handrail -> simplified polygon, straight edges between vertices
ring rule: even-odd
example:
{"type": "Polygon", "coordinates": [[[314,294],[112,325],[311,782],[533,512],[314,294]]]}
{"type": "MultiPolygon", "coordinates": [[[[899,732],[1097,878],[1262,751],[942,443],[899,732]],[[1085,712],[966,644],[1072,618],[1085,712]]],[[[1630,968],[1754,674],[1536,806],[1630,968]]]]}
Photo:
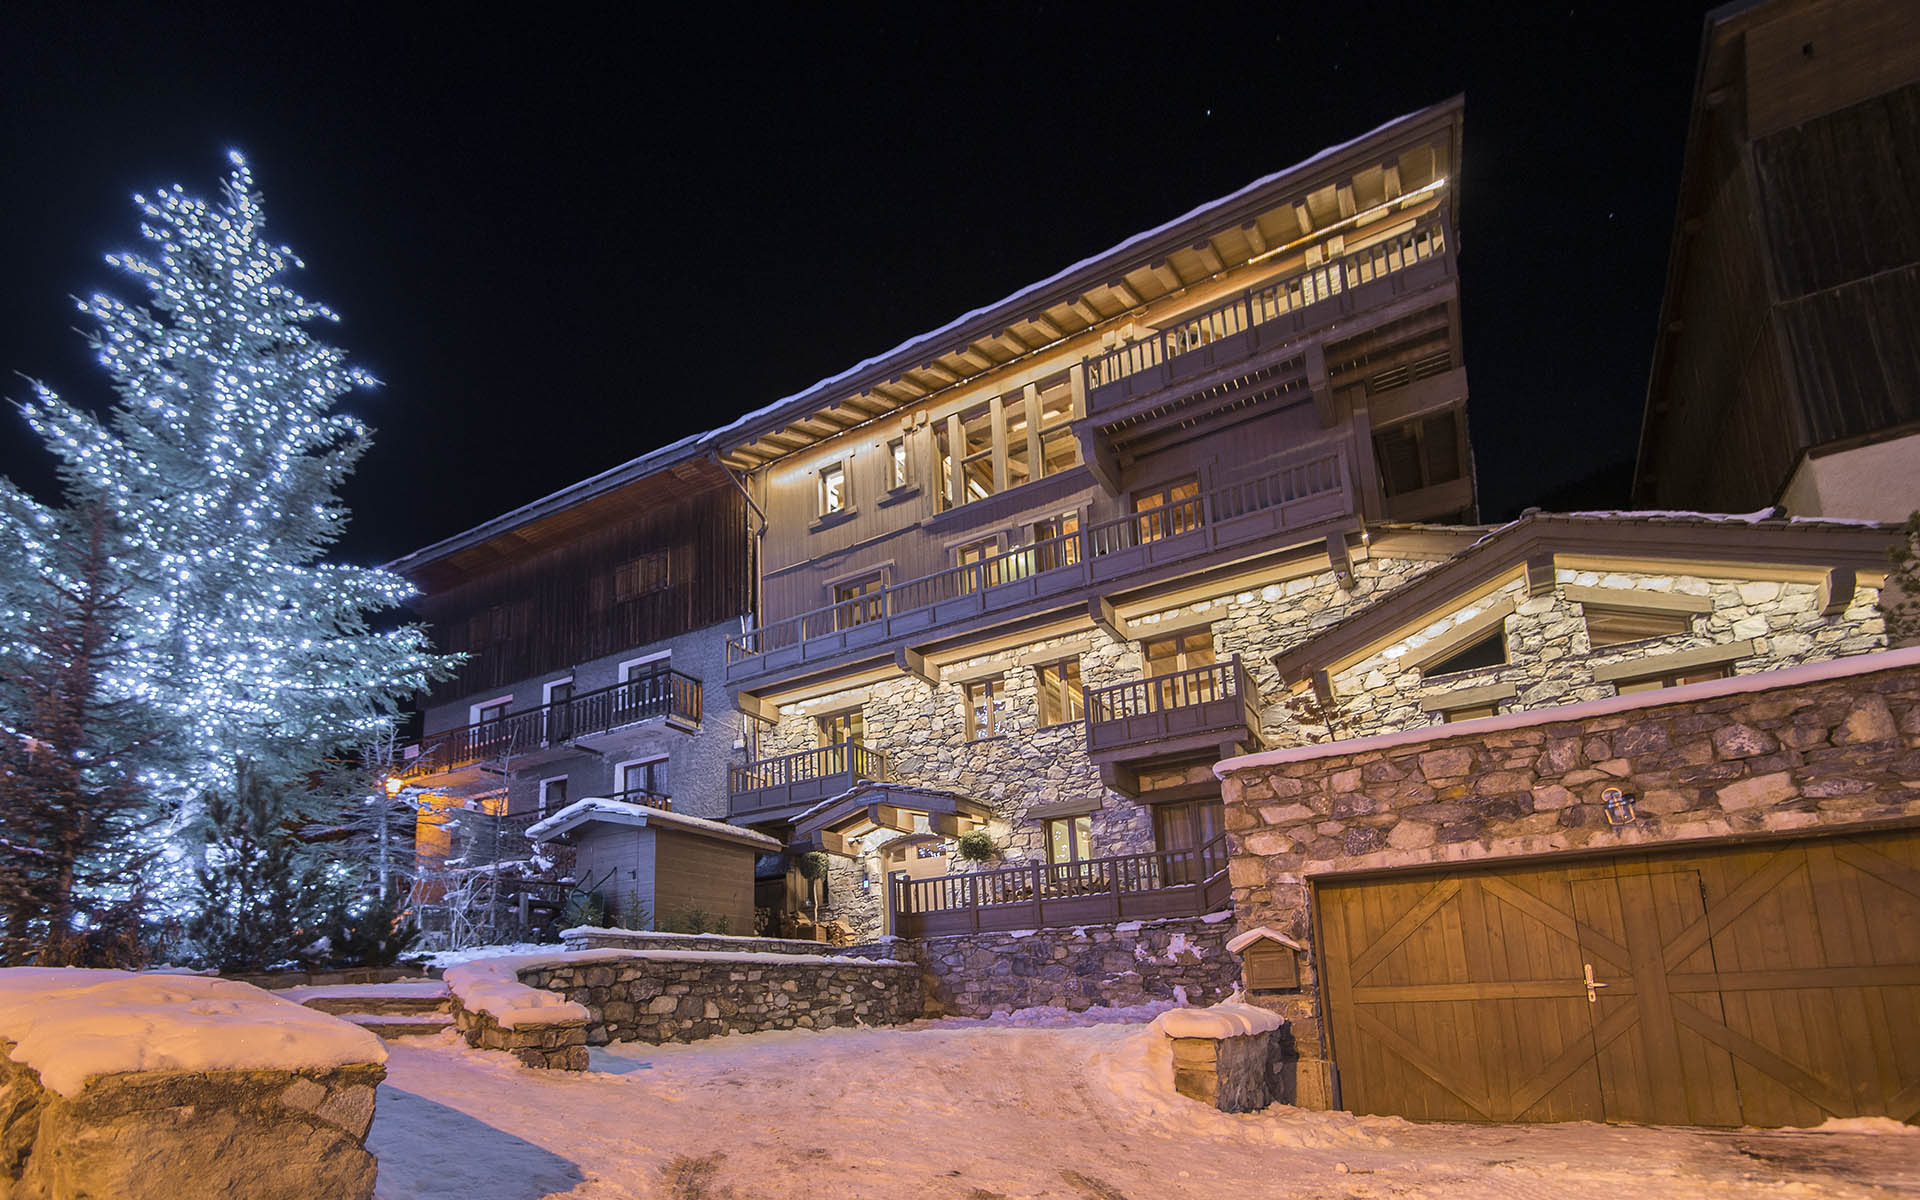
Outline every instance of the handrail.
{"type": "Polygon", "coordinates": [[[420,754],[397,771],[399,778],[413,778],[554,745],[654,717],[673,716],[698,724],[703,713],[702,681],[669,668],[562,700],[431,735],[420,740],[420,754]]]}
{"type": "Polygon", "coordinates": [[[1049,901],[1082,899],[1104,895],[1135,895],[1203,885],[1227,869],[1228,851],[1224,833],[1201,846],[1175,850],[1159,850],[1081,860],[1067,863],[1036,863],[1007,868],[918,879],[896,878],[891,881],[891,901],[895,915],[909,917],[1015,904],[1041,905],[1049,901]]]}
{"type": "Polygon", "coordinates": [[[1431,219],[1406,232],[1341,256],[1336,261],[1311,266],[1253,287],[1209,309],[1184,316],[1147,337],[1122,344],[1083,359],[1089,392],[1157,367],[1170,360],[1332,298],[1351,289],[1398,272],[1445,251],[1443,225],[1431,219]]]}
{"type": "Polygon", "coordinates": [[[1278,466],[1250,479],[1217,487],[1204,493],[1087,526],[1081,530],[1016,547],[976,562],[893,584],[878,592],[814,609],[752,629],[727,639],[727,662],[732,663],[924,609],[959,597],[986,593],[993,587],[1095,561],[1107,556],[1311,497],[1339,491],[1343,484],[1340,453],[1334,449],[1278,466]]]}
{"type": "Polygon", "coordinates": [[[783,755],[729,767],[729,795],[735,795],[770,788],[789,786],[798,782],[849,774],[852,778],[883,781],[887,778],[884,754],[858,743],[838,743],[783,755]]]}
{"type": "Polygon", "coordinates": [[[1085,721],[1095,724],[1192,707],[1234,697],[1252,695],[1250,680],[1238,654],[1226,660],[1169,674],[1088,690],[1085,694],[1085,721]]]}

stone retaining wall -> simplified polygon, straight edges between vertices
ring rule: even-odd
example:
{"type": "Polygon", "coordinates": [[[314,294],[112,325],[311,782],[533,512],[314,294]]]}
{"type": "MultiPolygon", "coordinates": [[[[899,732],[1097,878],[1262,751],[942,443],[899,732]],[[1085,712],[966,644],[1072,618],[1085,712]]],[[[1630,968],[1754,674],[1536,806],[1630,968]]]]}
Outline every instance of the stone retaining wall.
{"type": "Polygon", "coordinates": [[[773,962],[753,957],[688,959],[640,958],[533,966],[518,972],[523,984],[558,993],[590,1010],[581,1045],[599,1045],[610,1041],[685,1042],[723,1034],[794,1028],[821,1029],[839,1026],[897,1024],[920,1017],[922,1006],[920,970],[913,963],[863,960],[773,962]]]}
{"type": "Polygon", "coordinates": [[[15,1044],[0,1039],[0,1194],[23,1200],[79,1200],[106,1196],[119,1200],[171,1200],[183,1196],[245,1196],[252,1200],[308,1200],[312,1197],[365,1200],[373,1194],[377,1163],[364,1145],[384,1067],[368,1063],[327,1069],[182,1071],[113,1074],[90,1079],[78,1096],[70,1098],[43,1088],[35,1070],[10,1060],[15,1044]]]}
{"type": "Polygon", "coordinates": [[[449,1003],[454,1025],[471,1047],[508,1051],[526,1065],[538,1068],[583,1071],[589,1067],[587,1047],[588,1023],[583,1020],[557,1020],[538,1023],[521,1023],[512,1028],[504,1028],[488,1013],[471,1011],[454,995],[449,1003]]]}
{"type": "Polygon", "coordinates": [[[834,954],[837,949],[822,943],[793,939],[751,937],[713,934],[702,935],[669,933],[656,931],[585,928],[563,931],[562,939],[567,951],[607,949],[698,951],[725,953],[770,953],[794,955],[834,954]]]}
{"type": "MultiPolygon", "coordinates": [[[[1920,818],[1920,656],[1904,651],[1695,686],[1679,692],[1652,692],[1568,709],[1560,720],[1552,710],[1284,752],[1244,765],[1222,764],[1235,915],[1240,929],[1266,925],[1307,943],[1313,937],[1310,884],[1316,876],[1385,868],[1409,868],[1577,851],[1658,847],[1763,834],[1842,828],[1920,818]],[[1637,819],[1616,829],[1602,812],[1602,791],[1617,786],[1636,801],[1637,819]]],[[[1256,1001],[1287,1016],[1303,1059],[1323,1052],[1312,957],[1306,955],[1298,994],[1256,1001]]]]}
{"type": "Polygon", "coordinates": [[[1238,985],[1239,962],[1223,945],[1233,931],[1233,922],[1183,918],[1024,932],[957,934],[883,944],[898,958],[912,958],[925,971],[926,1015],[978,1017],[1030,1007],[1056,1006],[1079,1012],[1094,1006],[1116,1007],[1175,999],[1179,987],[1192,1004],[1209,1004],[1222,999],[1238,985]]]}

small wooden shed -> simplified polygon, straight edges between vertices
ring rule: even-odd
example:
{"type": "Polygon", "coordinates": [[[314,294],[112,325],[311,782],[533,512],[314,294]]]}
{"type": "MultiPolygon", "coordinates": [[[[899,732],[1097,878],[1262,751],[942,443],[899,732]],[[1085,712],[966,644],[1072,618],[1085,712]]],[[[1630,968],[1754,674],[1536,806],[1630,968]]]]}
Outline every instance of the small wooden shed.
{"type": "Polygon", "coordinates": [[[778,840],[743,827],[623,801],[591,798],[579,800],[527,829],[536,843],[558,842],[573,848],[573,878],[603,899],[609,924],[632,928],[667,928],[694,911],[725,921],[728,934],[752,935],[754,927],[754,867],[756,856],[783,848],[778,840]]]}

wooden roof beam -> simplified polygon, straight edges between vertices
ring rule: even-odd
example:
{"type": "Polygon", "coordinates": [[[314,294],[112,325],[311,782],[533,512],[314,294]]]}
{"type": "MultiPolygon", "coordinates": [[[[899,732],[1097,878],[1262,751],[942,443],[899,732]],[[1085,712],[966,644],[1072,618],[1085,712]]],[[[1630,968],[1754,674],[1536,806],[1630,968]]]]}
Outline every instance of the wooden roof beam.
{"type": "Polygon", "coordinates": [[[1247,224],[1243,228],[1243,232],[1254,255],[1264,254],[1269,249],[1268,244],[1256,221],[1247,224]]]}
{"type": "Polygon", "coordinates": [[[1028,318],[1028,322],[1042,330],[1048,336],[1049,340],[1057,341],[1065,337],[1067,332],[1044,313],[1038,313],[1028,318]]]}
{"type": "Polygon", "coordinates": [[[1225,265],[1220,255],[1210,241],[1194,247],[1195,253],[1200,257],[1202,264],[1210,275],[1217,275],[1225,269],[1225,265]]]}
{"type": "Polygon", "coordinates": [[[929,375],[940,381],[942,386],[958,382],[962,376],[936,361],[927,363],[916,369],[920,372],[929,375]]]}
{"type": "Polygon", "coordinates": [[[1084,321],[1089,327],[1100,323],[1104,318],[1092,305],[1087,298],[1083,296],[1073,301],[1069,306],[1074,315],[1084,321]]]}
{"type": "Polygon", "coordinates": [[[1145,302],[1139,294],[1123,279],[1118,279],[1108,284],[1109,289],[1119,296],[1128,309],[1133,309],[1143,307],[1145,302]]]}
{"type": "Polygon", "coordinates": [[[794,427],[790,426],[785,429],[764,434],[760,441],[769,443],[786,452],[798,451],[814,444],[820,440],[816,437],[808,436],[802,431],[796,432],[794,427]]]}
{"type": "Polygon", "coordinates": [[[1153,266],[1150,270],[1154,276],[1165,288],[1168,293],[1184,289],[1188,284],[1169,262],[1163,262],[1153,266]]]}
{"type": "Polygon", "coordinates": [[[882,400],[877,401],[866,394],[846,397],[840,403],[839,407],[849,409],[861,415],[863,419],[870,419],[893,411],[894,406],[882,400]]]}

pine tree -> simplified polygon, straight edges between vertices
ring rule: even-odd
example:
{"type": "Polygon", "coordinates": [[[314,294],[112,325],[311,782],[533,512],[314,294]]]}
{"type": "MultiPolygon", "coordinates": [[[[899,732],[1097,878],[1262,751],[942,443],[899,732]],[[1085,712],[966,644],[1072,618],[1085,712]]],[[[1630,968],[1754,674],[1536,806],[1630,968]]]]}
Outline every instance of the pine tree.
{"type": "Polygon", "coordinates": [[[287,820],[288,800],[278,790],[244,764],[238,768],[234,793],[208,792],[203,801],[207,841],[197,870],[186,936],[198,949],[203,962],[224,972],[258,972],[289,959],[303,947],[318,940],[342,902],[324,864],[307,854],[287,820]]]}
{"type": "Polygon", "coordinates": [[[331,749],[363,743],[387,726],[396,702],[443,675],[447,660],[431,653],[418,627],[375,630],[368,617],[408,598],[410,584],[386,571],[320,562],[348,519],[336,491],[368,445],[369,428],[333,407],[347,392],[376,382],[306,328],[337,317],[294,291],[287,277],[304,264],[286,248],[266,241],[262,202],[245,161],[237,153],[221,199],[211,204],[174,187],[136,200],[150,254],[117,254],[107,259],[145,284],[145,305],[97,294],[79,305],[98,325],[92,339],[118,397],[104,422],[37,385],[25,416],[58,458],[70,501],[99,506],[118,540],[113,553],[136,583],[126,596],[128,659],[115,667],[110,687],[159,707],[176,733],[168,760],[149,759],[146,781],[175,799],[235,791],[239,765],[285,786],[301,780],[331,749]]]}
{"type": "MultiPolygon", "coordinates": [[[[154,807],[134,779],[134,763],[156,738],[157,724],[143,705],[107,696],[102,679],[127,652],[116,631],[126,589],[110,560],[105,516],[98,508],[32,524],[34,537],[19,557],[30,569],[10,573],[0,600],[0,618],[14,634],[0,644],[0,921],[0,963],[87,960],[86,941],[107,927],[139,923],[141,866],[155,851],[143,838],[154,819],[154,807]],[[32,624],[21,618],[31,608],[32,624]]],[[[33,512],[19,492],[0,483],[0,508],[28,521],[33,512]]]]}

